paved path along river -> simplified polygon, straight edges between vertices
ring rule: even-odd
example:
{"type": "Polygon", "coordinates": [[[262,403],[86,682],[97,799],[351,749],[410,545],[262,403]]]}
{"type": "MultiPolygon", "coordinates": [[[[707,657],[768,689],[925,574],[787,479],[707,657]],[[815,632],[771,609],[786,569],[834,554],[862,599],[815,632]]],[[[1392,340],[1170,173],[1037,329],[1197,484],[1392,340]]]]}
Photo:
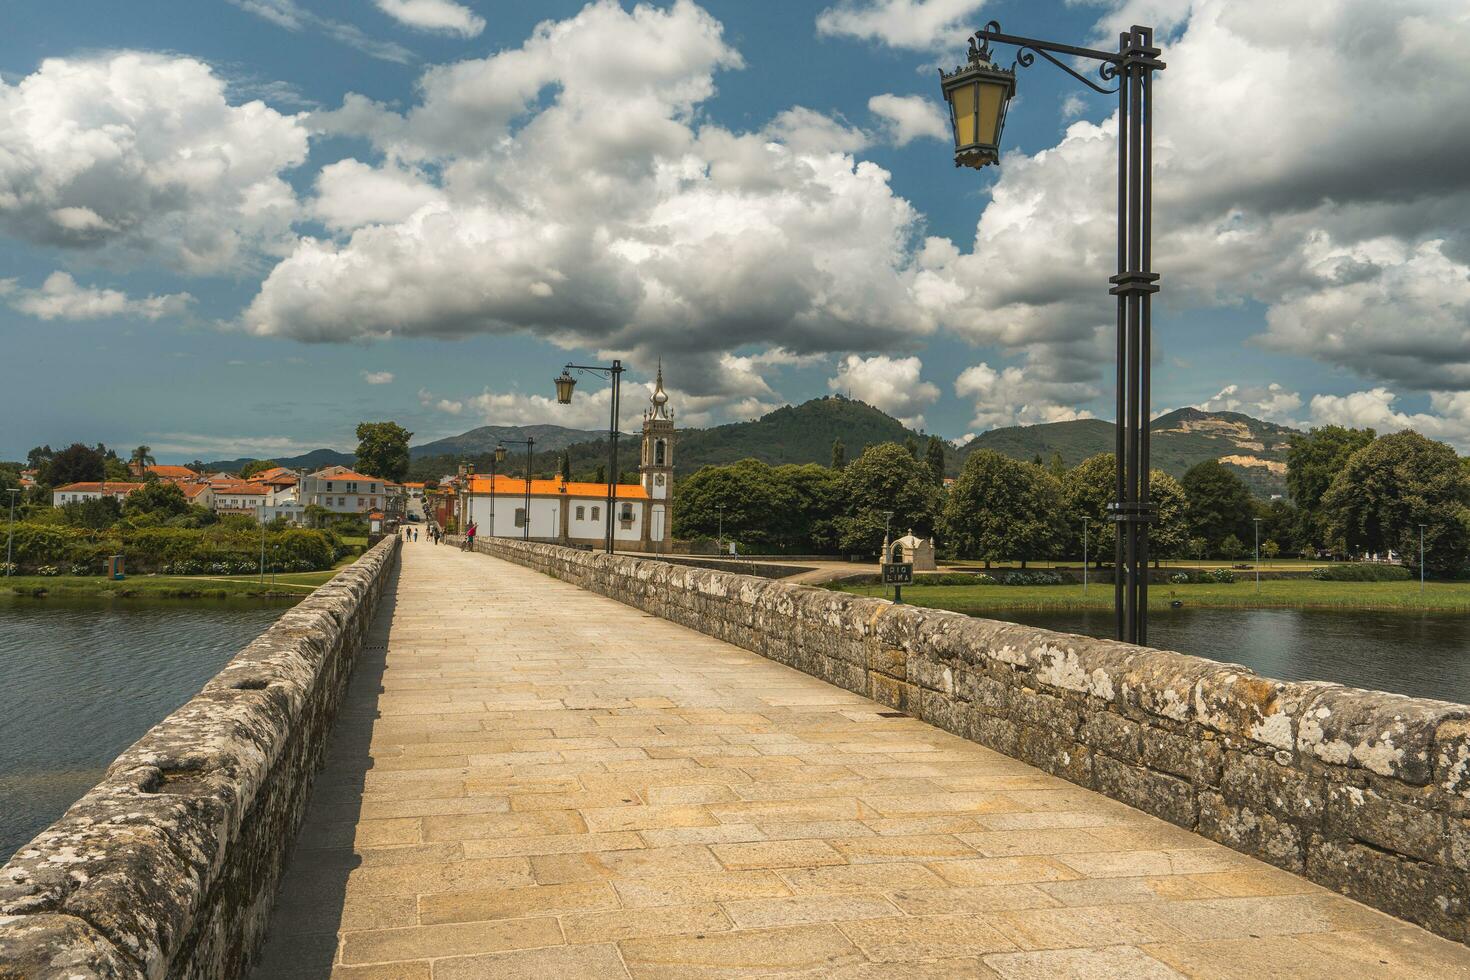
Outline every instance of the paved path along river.
{"type": "Polygon", "coordinates": [[[422,542],[405,548],[400,579],[363,656],[276,908],[257,978],[679,978],[784,976],[863,978],[1249,977],[1468,976],[1470,951],[1089,791],[745,651],[518,566],[422,542]]]}

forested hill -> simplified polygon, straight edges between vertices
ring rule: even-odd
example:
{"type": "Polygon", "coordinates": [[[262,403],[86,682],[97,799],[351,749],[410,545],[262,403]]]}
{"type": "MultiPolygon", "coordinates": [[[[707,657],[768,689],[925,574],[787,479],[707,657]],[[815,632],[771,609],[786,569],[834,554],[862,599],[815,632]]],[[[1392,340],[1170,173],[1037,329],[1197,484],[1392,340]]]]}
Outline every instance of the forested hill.
{"type": "MultiPolygon", "coordinates": [[[[1161,416],[1151,423],[1151,465],[1178,477],[1194,465],[1208,459],[1217,459],[1236,472],[1261,497],[1285,493],[1286,455],[1289,439],[1297,430],[1232,412],[1206,412],[1193,408],[1182,408],[1161,416]]],[[[1112,451],[1116,434],[1111,422],[1090,419],[997,429],[983,433],[960,450],[959,459],[978,449],[990,449],[1014,458],[1050,460],[1058,452],[1066,466],[1073,466],[1095,453],[1112,451]]]]}
{"type": "Polygon", "coordinates": [[[865,446],[891,441],[902,443],[909,435],[919,440],[920,436],[880,410],[861,402],[834,395],[775,410],[756,420],[723,425],[703,430],[690,430],[679,434],[676,445],[675,461],[678,472],[687,473],[706,465],[728,463],[747,458],[757,458],[773,465],[791,463],[830,463],[834,439],[842,440],[849,460],[858,457],[865,446]]]}

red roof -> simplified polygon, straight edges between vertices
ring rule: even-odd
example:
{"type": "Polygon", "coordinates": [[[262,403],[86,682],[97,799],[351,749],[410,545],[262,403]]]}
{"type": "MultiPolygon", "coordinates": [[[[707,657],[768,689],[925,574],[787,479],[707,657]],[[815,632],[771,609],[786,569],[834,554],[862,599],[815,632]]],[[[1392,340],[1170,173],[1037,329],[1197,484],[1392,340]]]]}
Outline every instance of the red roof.
{"type": "Polygon", "coordinates": [[[208,484],[202,483],[181,483],[176,485],[178,485],[187,499],[191,499],[200,495],[207,490],[211,489],[208,484]]]}
{"type": "Polygon", "coordinates": [[[184,480],[193,479],[199,476],[198,472],[184,466],[166,465],[156,465],[148,467],[148,472],[161,478],[173,480],[184,480]]]}
{"type": "Polygon", "coordinates": [[[337,481],[366,481],[381,482],[379,478],[365,475],[349,470],[327,474],[313,474],[324,480],[337,481]]]}
{"type": "Polygon", "coordinates": [[[93,482],[79,482],[56,488],[54,492],[90,492],[129,493],[142,488],[146,484],[133,482],[108,481],[103,483],[93,482]]]}
{"type": "MultiPolygon", "coordinates": [[[[533,496],[564,495],[570,497],[607,499],[607,485],[602,483],[572,482],[563,483],[559,478],[554,480],[532,479],[531,492],[533,496]]],[[[525,479],[510,477],[496,474],[493,492],[498,496],[516,496],[525,494],[525,479]]],[[[616,488],[617,500],[639,500],[648,499],[648,493],[641,484],[618,484],[616,488]]],[[[492,492],[491,477],[476,475],[472,478],[470,493],[488,495],[492,492]]]]}

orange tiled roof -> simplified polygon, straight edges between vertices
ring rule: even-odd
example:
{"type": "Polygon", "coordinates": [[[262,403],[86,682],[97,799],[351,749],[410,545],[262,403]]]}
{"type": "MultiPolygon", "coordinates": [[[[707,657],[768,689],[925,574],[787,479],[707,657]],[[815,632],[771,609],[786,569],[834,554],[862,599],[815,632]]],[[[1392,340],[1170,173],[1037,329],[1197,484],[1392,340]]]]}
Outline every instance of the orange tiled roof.
{"type": "Polygon", "coordinates": [[[181,483],[176,485],[178,485],[187,499],[191,499],[198,496],[210,488],[208,484],[202,483],[181,483]]]}
{"type": "Polygon", "coordinates": [[[210,487],[218,494],[228,494],[263,495],[268,493],[267,488],[262,485],[246,481],[230,481],[220,480],[211,482],[210,487]]]}
{"type": "Polygon", "coordinates": [[[54,492],[99,492],[105,490],[111,493],[129,493],[141,488],[146,484],[134,482],[108,481],[104,483],[92,482],[79,482],[56,488],[54,492]]]}
{"type": "Polygon", "coordinates": [[[198,472],[188,467],[171,465],[154,465],[147,468],[148,472],[164,479],[182,480],[193,479],[199,476],[198,472]]]}
{"type": "MultiPolygon", "coordinates": [[[[319,479],[334,481],[363,481],[382,482],[379,478],[362,474],[349,470],[345,470],[340,472],[319,475],[319,479]]],[[[312,474],[316,476],[319,474],[312,474]]]]}
{"type": "MultiPolygon", "coordinates": [[[[531,492],[533,496],[562,495],[565,486],[565,496],[572,497],[607,499],[607,485],[602,483],[570,482],[563,483],[559,478],[554,480],[532,479],[531,492]]],[[[523,478],[510,477],[496,474],[493,492],[498,496],[525,495],[525,482],[523,478]]],[[[647,492],[641,484],[617,484],[616,491],[618,500],[648,500],[647,492]]],[[[490,477],[477,474],[472,478],[470,493],[489,495],[492,491],[490,477]]]]}

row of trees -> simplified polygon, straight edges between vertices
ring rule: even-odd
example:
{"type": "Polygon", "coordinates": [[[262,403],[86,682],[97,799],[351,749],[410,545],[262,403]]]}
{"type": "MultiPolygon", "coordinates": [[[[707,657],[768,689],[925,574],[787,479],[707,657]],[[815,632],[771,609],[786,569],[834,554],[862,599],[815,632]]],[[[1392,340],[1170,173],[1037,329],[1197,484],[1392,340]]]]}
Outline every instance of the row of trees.
{"type": "MultiPolygon", "coordinates": [[[[934,536],[950,555],[986,561],[1081,557],[1085,524],[1093,556],[1111,559],[1114,537],[1106,506],[1114,498],[1115,462],[1111,453],[1098,454],[1071,468],[1020,461],[989,451],[972,452],[952,488],[944,489],[928,454],[892,442],[871,447],[849,464],[839,442],[833,449],[833,466],[801,465],[772,466],[753,460],[701,469],[681,482],[674,500],[674,534],[680,537],[713,537],[719,532],[762,550],[876,554],[886,528],[934,536]]],[[[1324,548],[1344,556],[1395,551],[1417,561],[1419,525],[1424,524],[1426,564],[1435,573],[1459,572],[1470,555],[1470,472],[1451,448],[1408,431],[1378,438],[1372,431],[1325,427],[1295,438],[1289,455],[1288,484],[1293,500],[1260,501],[1234,472],[1214,459],[1195,465],[1178,480],[1158,469],[1150,474],[1150,494],[1158,513],[1150,534],[1153,557],[1240,558],[1252,554],[1258,532],[1263,556],[1315,554],[1324,548]]]]}

